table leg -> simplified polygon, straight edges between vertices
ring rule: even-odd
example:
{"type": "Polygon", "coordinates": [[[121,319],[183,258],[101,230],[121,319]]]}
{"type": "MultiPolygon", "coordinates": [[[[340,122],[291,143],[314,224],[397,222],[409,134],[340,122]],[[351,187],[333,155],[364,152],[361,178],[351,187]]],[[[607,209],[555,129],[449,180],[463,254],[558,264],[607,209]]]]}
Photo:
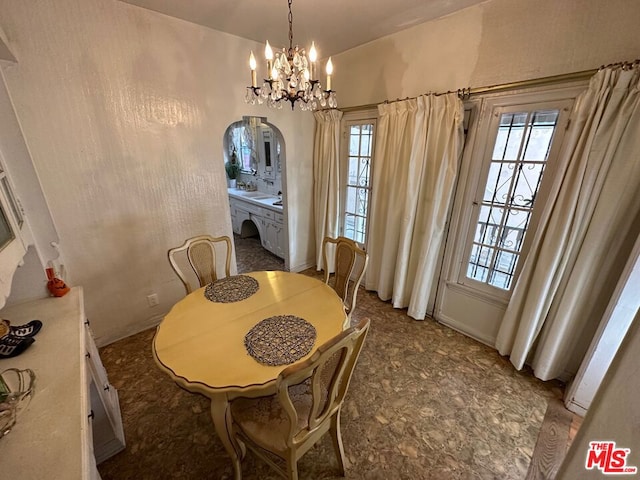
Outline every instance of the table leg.
{"type": "Polygon", "coordinates": [[[234,480],[241,480],[242,475],[240,462],[243,456],[243,450],[234,437],[233,432],[232,420],[228,398],[226,394],[212,395],[211,402],[211,414],[216,432],[223,444],[232,461],[234,472],[234,480]]]}

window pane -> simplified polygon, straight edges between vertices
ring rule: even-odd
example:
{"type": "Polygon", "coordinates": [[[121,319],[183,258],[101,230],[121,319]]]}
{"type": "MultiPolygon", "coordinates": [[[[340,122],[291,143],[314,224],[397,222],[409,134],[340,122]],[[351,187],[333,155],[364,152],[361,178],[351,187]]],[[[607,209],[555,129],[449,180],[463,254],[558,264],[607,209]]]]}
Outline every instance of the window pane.
{"type": "Polygon", "coordinates": [[[357,242],[364,243],[366,230],[366,217],[355,217],[356,225],[356,230],[355,235],[353,239],[357,242]]]}
{"type": "Polygon", "coordinates": [[[544,163],[527,163],[521,165],[516,175],[516,182],[512,197],[512,204],[522,206],[530,206],[533,202],[535,193],[537,192],[541,180],[544,167],[544,163]]]}
{"type": "Polygon", "coordinates": [[[354,217],[350,214],[346,214],[343,229],[343,234],[345,237],[353,239],[355,230],[354,217]]]}
{"type": "Polygon", "coordinates": [[[357,188],[357,203],[356,208],[358,209],[353,212],[361,215],[366,216],[368,209],[368,190],[363,188],[357,188]]]}
{"type": "Polygon", "coordinates": [[[369,158],[361,158],[359,163],[358,184],[360,186],[367,187],[369,182],[369,165],[370,161],[369,158]]]}
{"type": "Polygon", "coordinates": [[[371,134],[370,130],[367,134],[363,132],[363,134],[361,138],[361,146],[360,155],[369,156],[371,155],[371,134]]]}
{"type": "Polygon", "coordinates": [[[360,130],[361,132],[360,126],[356,125],[351,126],[350,130],[349,151],[349,155],[354,156],[358,156],[360,153],[360,130]]]}
{"type": "Polygon", "coordinates": [[[483,201],[498,204],[505,204],[508,199],[515,167],[515,163],[492,162],[490,167],[483,201]]]}
{"type": "Polygon", "coordinates": [[[351,213],[356,213],[356,203],[357,205],[356,196],[357,198],[356,192],[356,188],[352,187],[347,187],[346,194],[345,211],[351,213]]]}
{"type": "Polygon", "coordinates": [[[6,176],[2,178],[2,185],[14,216],[17,221],[19,226],[22,227],[24,221],[21,210],[14,195],[10,185],[6,176]]]}
{"type": "Polygon", "coordinates": [[[347,185],[356,185],[358,177],[358,169],[359,157],[349,157],[348,174],[347,185]]]}
{"type": "Polygon", "coordinates": [[[0,249],[5,247],[11,240],[15,238],[15,237],[5,214],[4,210],[0,205],[0,249]]]}

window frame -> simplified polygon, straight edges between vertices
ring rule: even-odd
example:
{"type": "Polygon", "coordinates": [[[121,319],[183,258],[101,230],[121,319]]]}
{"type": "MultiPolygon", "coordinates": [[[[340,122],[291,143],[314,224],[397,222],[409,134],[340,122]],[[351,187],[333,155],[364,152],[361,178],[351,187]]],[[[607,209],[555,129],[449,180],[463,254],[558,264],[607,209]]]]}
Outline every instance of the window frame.
{"type": "MultiPolygon", "coordinates": [[[[458,276],[458,283],[464,285],[472,285],[476,288],[487,289],[494,295],[509,294],[513,289],[522,268],[523,260],[530,246],[532,234],[527,236],[527,232],[536,231],[542,209],[535,199],[540,198],[546,198],[553,175],[557,167],[556,159],[560,150],[568,122],[568,117],[573,101],[567,100],[539,102],[494,107],[490,113],[491,117],[483,136],[484,146],[484,152],[481,160],[482,164],[473,199],[463,254],[464,266],[461,266],[458,276]],[[493,163],[493,154],[499,131],[501,118],[504,114],[525,112],[530,113],[543,110],[558,110],[558,117],[551,142],[550,148],[533,204],[520,249],[518,253],[509,288],[505,289],[467,276],[468,268],[480,214],[484,205],[484,194],[487,187],[488,175],[493,163]]],[[[499,251],[504,250],[496,244],[494,250],[499,251]]],[[[505,203],[504,210],[510,210],[505,203]]]]}
{"type": "MultiPolygon", "coordinates": [[[[487,301],[507,304],[522,268],[534,236],[528,233],[525,237],[509,291],[466,277],[471,243],[478,219],[477,208],[473,203],[484,191],[490,162],[486,162],[487,155],[491,157],[496,137],[488,138],[490,125],[497,108],[519,107],[520,111],[529,106],[533,109],[548,104],[557,106],[561,112],[550,158],[562,149],[565,133],[570,121],[570,115],[576,98],[585,88],[584,82],[575,82],[570,84],[542,87],[505,93],[494,93],[472,99],[465,103],[465,107],[475,112],[469,126],[469,133],[465,146],[463,165],[466,164],[460,174],[458,198],[454,201],[453,227],[448,237],[445,262],[448,265],[442,273],[445,284],[487,301]],[[482,160],[477,158],[481,151],[482,160]]],[[[551,162],[546,165],[541,185],[536,198],[547,198],[553,183],[557,162],[551,162]]],[[[535,233],[544,205],[537,202],[537,206],[533,210],[527,231],[535,233]]]]}
{"type": "Polygon", "coordinates": [[[371,148],[368,185],[366,221],[364,236],[364,242],[355,241],[366,249],[367,241],[370,228],[370,216],[372,200],[373,182],[373,169],[375,153],[375,140],[378,116],[377,109],[369,109],[353,112],[344,113],[341,123],[340,171],[340,206],[339,235],[345,236],[346,211],[347,191],[350,186],[348,182],[350,135],[350,127],[354,125],[372,125],[371,148]]]}

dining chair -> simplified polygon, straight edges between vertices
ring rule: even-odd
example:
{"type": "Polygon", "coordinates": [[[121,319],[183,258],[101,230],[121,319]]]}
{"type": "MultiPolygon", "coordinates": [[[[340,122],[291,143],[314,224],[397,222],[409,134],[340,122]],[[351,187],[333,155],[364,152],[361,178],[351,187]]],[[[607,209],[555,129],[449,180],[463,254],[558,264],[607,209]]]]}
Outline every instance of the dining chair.
{"type": "Polygon", "coordinates": [[[221,248],[226,256],[225,263],[225,277],[230,276],[230,266],[232,250],[231,239],[227,236],[214,237],[207,235],[199,235],[186,240],[181,246],[169,249],[168,256],[171,266],[182,282],[188,295],[193,291],[186,272],[179,265],[178,257],[185,253],[189,264],[196,276],[200,287],[202,287],[218,279],[216,258],[221,248]]]}
{"type": "Polygon", "coordinates": [[[325,433],[330,432],[341,476],[345,475],[344,460],[344,450],[341,434],[340,418],[341,408],[357,361],[370,325],[370,319],[363,319],[359,324],[344,331],[319,347],[313,355],[302,363],[285,368],[276,379],[276,395],[257,398],[237,398],[231,402],[231,412],[236,438],[286,479],[298,480],[297,462],[325,433]],[[284,467],[274,461],[273,455],[279,458],[284,467]]]}
{"type": "MultiPolygon", "coordinates": [[[[345,237],[340,236],[336,238],[325,237],[322,245],[324,268],[324,282],[332,287],[342,299],[349,319],[356,305],[356,300],[358,288],[364,276],[368,263],[368,254],[362,249],[358,245],[355,241],[345,237]],[[332,245],[336,247],[333,253],[334,262],[330,263],[330,254],[329,250],[332,245]],[[332,269],[335,272],[331,274],[332,269]]],[[[347,321],[346,326],[350,325],[347,321]]]]}

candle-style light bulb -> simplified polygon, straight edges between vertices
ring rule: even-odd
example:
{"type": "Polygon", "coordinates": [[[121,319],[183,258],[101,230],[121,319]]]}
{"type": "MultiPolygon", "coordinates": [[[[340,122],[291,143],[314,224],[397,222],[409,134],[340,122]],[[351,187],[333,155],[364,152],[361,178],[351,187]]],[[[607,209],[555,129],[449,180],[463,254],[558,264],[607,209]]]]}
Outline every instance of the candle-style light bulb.
{"type": "Polygon", "coordinates": [[[333,66],[332,61],[330,56],[329,58],[326,65],[327,82],[326,80],[326,90],[330,90],[332,89],[331,82],[331,76],[333,72],[333,66]]]}
{"type": "Polygon", "coordinates": [[[265,52],[265,57],[267,61],[267,71],[270,75],[270,79],[273,79],[272,71],[273,67],[273,51],[270,45],[268,40],[266,41],[265,52]]]}
{"type": "Polygon", "coordinates": [[[273,60],[273,51],[270,45],[268,40],[266,41],[265,52],[265,58],[268,60],[273,60]]]}
{"type": "Polygon", "coordinates": [[[251,71],[252,87],[257,87],[256,69],[257,65],[255,57],[252,51],[251,50],[249,61],[249,63],[251,71]]]}
{"type": "Polygon", "coordinates": [[[309,66],[310,70],[309,75],[310,75],[310,79],[315,79],[315,63],[317,59],[317,53],[314,42],[313,41],[310,49],[309,52],[309,58],[310,64],[309,66]]]}

